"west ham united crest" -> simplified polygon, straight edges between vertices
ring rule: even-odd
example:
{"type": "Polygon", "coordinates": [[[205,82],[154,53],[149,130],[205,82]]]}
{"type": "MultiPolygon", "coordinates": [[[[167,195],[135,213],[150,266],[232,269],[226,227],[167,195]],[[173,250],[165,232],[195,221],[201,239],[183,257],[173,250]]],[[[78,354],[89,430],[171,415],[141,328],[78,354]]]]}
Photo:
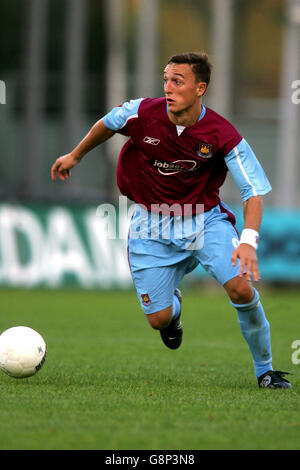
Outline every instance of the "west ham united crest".
{"type": "Polygon", "coordinates": [[[204,158],[208,158],[212,157],[212,145],[210,144],[204,143],[200,143],[198,151],[197,150],[197,155],[200,157],[204,158]]]}
{"type": "Polygon", "coordinates": [[[150,298],[148,294],[142,294],[141,297],[142,297],[142,301],[145,306],[147,306],[151,304],[151,302],[150,298]]]}

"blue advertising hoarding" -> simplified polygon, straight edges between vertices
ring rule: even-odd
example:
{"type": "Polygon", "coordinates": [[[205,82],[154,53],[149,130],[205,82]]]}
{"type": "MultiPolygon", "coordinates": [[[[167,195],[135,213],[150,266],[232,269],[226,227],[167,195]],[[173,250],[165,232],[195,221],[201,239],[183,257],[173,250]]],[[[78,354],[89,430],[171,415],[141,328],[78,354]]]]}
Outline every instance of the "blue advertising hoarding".
{"type": "MultiPolygon", "coordinates": [[[[114,215],[112,211],[109,218],[105,216],[106,210],[99,211],[96,206],[84,206],[80,207],[42,204],[15,204],[1,203],[0,208],[0,286],[19,286],[30,287],[43,286],[52,288],[72,285],[87,288],[105,288],[117,287],[124,288],[131,287],[132,283],[127,258],[127,235],[130,213],[125,211],[121,218],[116,217],[120,211],[117,207],[114,215]],[[118,229],[122,226],[123,237],[119,236],[120,230],[115,231],[115,223],[118,218],[118,229]]],[[[300,282],[300,210],[288,210],[265,208],[260,234],[260,239],[258,251],[261,280],[273,282],[300,282]]],[[[210,278],[199,265],[192,274],[192,278],[210,278]]],[[[240,207],[235,212],[237,220],[237,227],[240,232],[243,225],[243,215],[240,207]]],[[[108,204],[102,206],[109,210],[115,207],[108,204]]]]}

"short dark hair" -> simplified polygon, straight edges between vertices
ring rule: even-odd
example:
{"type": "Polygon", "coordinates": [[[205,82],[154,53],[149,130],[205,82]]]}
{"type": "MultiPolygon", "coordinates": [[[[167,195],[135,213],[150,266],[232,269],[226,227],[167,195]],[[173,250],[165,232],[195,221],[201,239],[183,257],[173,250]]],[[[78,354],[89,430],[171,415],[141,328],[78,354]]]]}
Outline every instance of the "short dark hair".
{"type": "Polygon", "coordinates": [[[183,53],[174,55],[169,58],[168,64],[172,63],[179,64],[190,64],[195,75],[197,80],[205,82],[208,85],[210,81],[211,72],[212,68],[212,64],[209,62],[209,58],[207,54],[203,52],[199,53],[191,52],[183,53]]]}

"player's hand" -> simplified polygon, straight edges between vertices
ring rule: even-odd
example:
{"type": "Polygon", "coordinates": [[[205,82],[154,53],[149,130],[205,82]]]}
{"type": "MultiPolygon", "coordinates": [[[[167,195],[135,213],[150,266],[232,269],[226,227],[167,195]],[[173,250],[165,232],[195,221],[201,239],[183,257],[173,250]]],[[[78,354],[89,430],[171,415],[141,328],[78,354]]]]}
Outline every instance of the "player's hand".
{"type": "Polygon", "coordinates": [[[51,176],[53,181],[56,179],[56,175],[63,181],[69,177],[71,173],[70,170],[77,164],[79,160],[74,157],[73,153],[70,153],[65,155],[58,158],[53,165],[51,169],[51,176]]]}
{"type": "Polygon", "coordinates": [[[242,243],[234,250],[232,256],[231,260],[233,266],[235,266],[239,257],[240,263],[239,276],[242,277],[243,275],[244,269],[246,269],[246,279],[251,282],[251,275],[254,281],[258,282],[260,278],[260,275],[258,266],[258,262],[255,248],[248,244],[242,243]]]}

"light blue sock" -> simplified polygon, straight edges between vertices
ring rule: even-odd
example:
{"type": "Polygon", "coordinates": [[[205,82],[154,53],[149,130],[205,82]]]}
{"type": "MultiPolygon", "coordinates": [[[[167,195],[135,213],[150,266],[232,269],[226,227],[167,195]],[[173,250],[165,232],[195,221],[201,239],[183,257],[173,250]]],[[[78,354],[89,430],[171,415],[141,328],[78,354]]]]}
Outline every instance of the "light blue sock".
{"type": "Polygon", "coordinates": [[[273,370],[272,365],[271,343],[270,336],[270,326],[265,316],[264,310],[260,301],[259,293],[254,288],[254,296],[251,302],[247,304],[234,304],[232,301],[231,304],[236,308],[241,332],[248,344],[252,355],[256,378],[268,371],[273,370]]]}
{"type": "Polygon", "coordinates": [[[180,313],[180,309],[181,307],[180,302],[177,296],[175,294],[173,297],[173,305],[172,316],[172,320],[177,319],[180,313]]]}

